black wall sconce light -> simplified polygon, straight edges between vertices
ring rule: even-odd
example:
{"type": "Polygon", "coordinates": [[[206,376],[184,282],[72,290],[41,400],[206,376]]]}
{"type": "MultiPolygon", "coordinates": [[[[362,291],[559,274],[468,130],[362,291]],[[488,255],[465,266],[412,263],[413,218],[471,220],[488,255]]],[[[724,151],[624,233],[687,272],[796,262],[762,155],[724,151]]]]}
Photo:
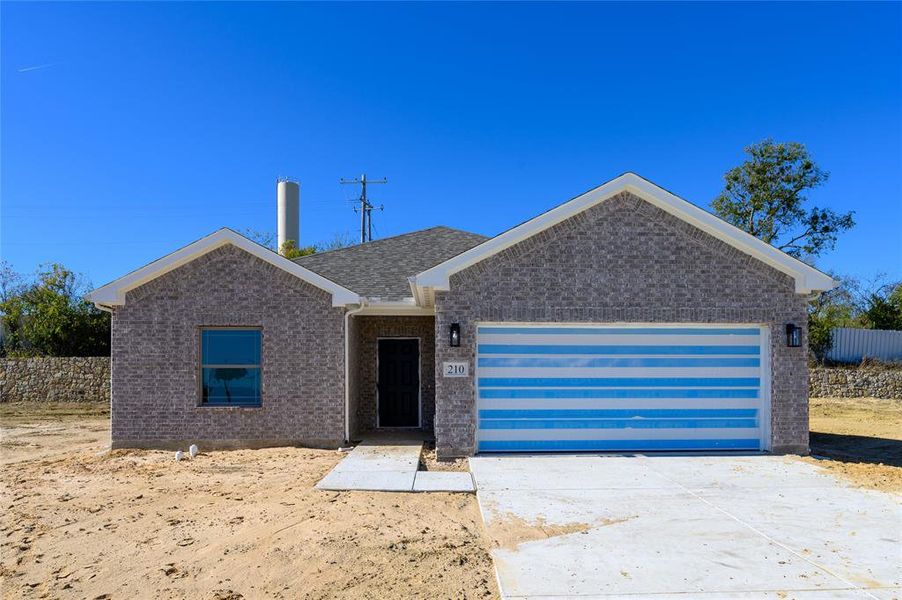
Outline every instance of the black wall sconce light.
{"type": "Polygon", "coordinates": [[[786,338],[788,347],[800,347],[802,344],[802,328],[793,324],[786,324],[786,338]]]}
{"type": "Polygon", "coordinates": [[[460,323],[452,323],[450,326],[450,347],[460,347],[460,323]]]}

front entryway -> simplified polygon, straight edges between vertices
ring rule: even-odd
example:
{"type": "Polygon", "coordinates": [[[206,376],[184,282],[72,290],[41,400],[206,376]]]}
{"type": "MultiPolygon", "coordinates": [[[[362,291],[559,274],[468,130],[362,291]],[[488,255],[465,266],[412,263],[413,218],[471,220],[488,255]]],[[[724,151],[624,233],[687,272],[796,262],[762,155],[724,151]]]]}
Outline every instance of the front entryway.
{"type": "Polygon", "coordinates": [[[378,427],[420,427],[420,355],[418,338],[384,338],[378,340],[378,374],[377,389],[378,427]]]}

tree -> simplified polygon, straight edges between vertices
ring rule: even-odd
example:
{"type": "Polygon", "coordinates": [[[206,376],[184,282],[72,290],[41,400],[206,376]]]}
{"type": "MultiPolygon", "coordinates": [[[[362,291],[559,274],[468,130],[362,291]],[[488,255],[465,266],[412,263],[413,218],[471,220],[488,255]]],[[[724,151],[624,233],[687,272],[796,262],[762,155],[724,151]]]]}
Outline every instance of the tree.
{"type": "Polygon", "coordinates": [[[347,232],[337,232],[327,241],[319,243],[316,246],[318,252],[322,252],[345,248],[356,245],[357,241],[347,232]]]}
{"type": "Polygon", "coordinates": [[[865,327],[873,329],[902,330],[902,282],[898,282],[882,286],[868,295],[864,309],[861,316],[862,323],[865,327]]]}
{"type": "Polygon", "coordinates": [[[843,278],[833,275],[841,283],[838,287],[832,290],[822,293],[808,304],[808,329],[809,349],[816,360],[823,362],[833,345],[832,330],[837,327],[853,326],[858,310],[856,295],[859,285],[856,280],[849,278],[843,278]]]}
{"type": "Polygon", "coordinates": [[[276,237],[274,233],[270,231],[262,231],[251,228],[247,228],[240,232],[243,236],[265,247],[275,251],[276,237]]]}
{"type": "MultiPolygon", "coordinates": [[[[352,246],[356,244],[355,240],[346,232],[336,233],[327,241],[300,248],[294,240],[288,240],[283,243],[280,254],[290,259],[296,258],[313,254],[352,246]]],[[[269,232],[248,228],[243,230],[241,234],[253,241],[276,252],[276,234],[269,232]]]]}
{"type": "Polygon", "coordinates": [[[316,246],[298,247],[294,240],[287,240],[281,245],[280,254],[288,259],[292,259],[310,255],[317,252],[316,246]]]}
{"type": "Polygon", "coordinates": [[[109,314],[99,310],[81,298],[88,288],[78,275],[59,264],[53,264],[40,267],[33,282],[22,284],[0,301],[0,315],[5,334],[2,353],[6,355],[69,356],[104,356],[110,354],[110,321],[109,314]]]}
{"type": "Polygon", "coordinates": [[[23,284],[23,279],[21,275],[13,269],[12,265],[6,260],[0,259],[0,303],[4,302],[14,295],[18,293],[23,284]]]}
{"type": "Polygon", "coordinates": [[[725,188],[711,204],[717,215],[734,225],[793,256],[810,260],[833,248],[838,235],[854,226],[853,212],[838,214],[830,209],[814,207],[806,208],[807,199],[805,192],[823,184],[830,176],[815,164],[804,145],[794,142],[776,143],[771,138],[744,148],[749,158],[739,166],[730,170],[724,175],[725,188]]]}
{"type": "MultiPolygon", "coordinates": [[[[248,228],[242,231],[242,235],[255,242],[271,250],[276,251],[276,235],[271,232],[257,230],[248,228]]],[[[287,240],[282,245],[278,252],[287,258],[292,259],[313,254],[318,250],[315,246],[299,247],[295,240],[287,240]]]]}
{"type": "Polygon", "coordinates": [[[832,329],[839,327],[874,329],[891,329],[902,330],[902,282],[885,283],[885,275],[879,275],[868,281],[863,282],[851,277],[841,277],[833,274],[834,279],[838,280],[840,285],[836,288],[820,295],[808,304],[809,339],[809,347],[816,360],[823,361],[832,346],[832,329]]]}

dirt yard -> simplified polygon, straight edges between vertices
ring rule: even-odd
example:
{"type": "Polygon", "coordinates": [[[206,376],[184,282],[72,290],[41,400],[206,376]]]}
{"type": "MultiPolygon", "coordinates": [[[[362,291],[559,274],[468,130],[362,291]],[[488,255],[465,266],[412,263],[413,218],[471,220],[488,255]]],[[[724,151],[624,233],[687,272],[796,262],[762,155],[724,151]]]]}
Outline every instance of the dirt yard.
{"type": "MultiPolygon", "coordinates": [[[[108,418],[103,407],[76,405],[37,406],[0,404],[0,503],[0,586],[3,598],[199,598],[236,600],[240,598],[477,598],[498,596],[475,496],[456,494],[337,493],[314,490],[313,485],[343,457],[339,452],[293,448],[203,453],[195,459],[176,463],[171,452],[133,451],[103,452],[108,442],[108,418]]],[[[902,401],[868,399],[811,399],[812,457],[803,458],[863,487],[902,492],[902,401]]],[[[429,448],[422,459],[429,470],[464,470],[465,462],[438,462],[429,448]]]]}
{"type": "Polygon", "coordinates": [[[868,398],[817,398],[810,401],[810,442],[812,456],[804,459],[817,465],[862,487],[887,491],[902,492],[902,400],[888,400],[868,398]]]}
{"type": "Polygon", "coordinates": [[[203,453],[195,459],[176,463],[171,452],[133,451],[102,452],[108,441],[108,416],[85,415],[79,408],[0,406],[2,462],[0,481],[0,586],[4,598],[202,598],[235,600],[239,598],[478,598],[498,596],[475,496],[466,494],[337,493],[314,490],[313,485],[343,457],[339,452],[293,448],[203,453]]]}

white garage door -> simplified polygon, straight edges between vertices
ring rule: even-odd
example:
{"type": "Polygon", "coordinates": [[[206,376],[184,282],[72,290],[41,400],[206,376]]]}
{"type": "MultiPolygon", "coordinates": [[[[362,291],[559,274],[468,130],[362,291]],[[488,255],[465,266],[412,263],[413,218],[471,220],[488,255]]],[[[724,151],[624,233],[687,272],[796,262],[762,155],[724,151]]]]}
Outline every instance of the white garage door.
{"type": "Polygon", "coordinates": [[[765,408],[768,392],[768,329],[753,325],[672,325],[614,326],[592,325],[566,326],[533,324],[483,325],[478,326],[477,376],[478,448],[480,452],[761,450],[765,449],[769,412],[765,408]]]}

